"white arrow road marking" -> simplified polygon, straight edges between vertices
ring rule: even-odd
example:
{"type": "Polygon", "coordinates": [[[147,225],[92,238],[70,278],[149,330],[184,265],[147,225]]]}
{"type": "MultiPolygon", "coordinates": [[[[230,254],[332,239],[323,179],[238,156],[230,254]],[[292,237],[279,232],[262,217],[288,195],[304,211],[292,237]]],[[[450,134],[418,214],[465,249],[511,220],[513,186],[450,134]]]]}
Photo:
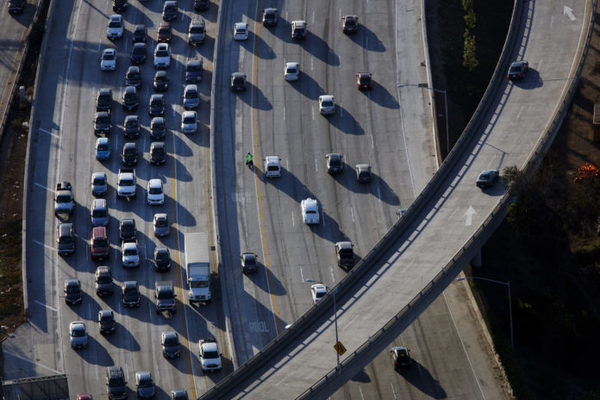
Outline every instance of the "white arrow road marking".
{"type": "Polygon", "coordinates": [[[476,212],[472,206],[469,206],[468,210],[465,212],[464,216],[466,216],[465,225],[467,226],[471,226],[472,224],[472,218],[475,213],[476,215],[476,212]]]}
{"type": "Polygon", "coordinates": [[[563,9],[563,14],[567,16],[571,21],[574,21],[576,18],[573,13],[573,12],[572,8],[568,7],[569,6],[564,6],[563,9]]]}

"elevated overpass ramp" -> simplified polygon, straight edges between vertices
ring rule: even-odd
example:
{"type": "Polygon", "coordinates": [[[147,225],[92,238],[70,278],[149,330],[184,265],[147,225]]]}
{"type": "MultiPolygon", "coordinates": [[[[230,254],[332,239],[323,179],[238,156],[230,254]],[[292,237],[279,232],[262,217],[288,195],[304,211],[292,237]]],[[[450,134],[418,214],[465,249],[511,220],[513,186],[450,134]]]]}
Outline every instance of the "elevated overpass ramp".
{"type": "Polygon", "coordinates": [[[384,348],[438,295],[465,265],[505,215],[506,193],[500,184],[482,192],[473,183],[483,169],[501,169],[513,165],[523,168],[539,160],[551,142],[567,107],[579,76],[581,60],[586,51],[595,1],[576,0],[564,1],[516,1],[515,12],[506,45],[495,75],[481,104],[454,151],[418,199],[394,228],[333,291],[337,294],[326,297],[260,353],[200,398],[205,399],[258,399],[325,398],[358,372],[384,348]],[[531,70],[525,82],[513,84],[503,78],[507,67],[514,59],[528,59],[531,70]],[[348,350],[340,359],[341,365],[336,371],[334,301],[337,312],[338,338],[348,350]]]}

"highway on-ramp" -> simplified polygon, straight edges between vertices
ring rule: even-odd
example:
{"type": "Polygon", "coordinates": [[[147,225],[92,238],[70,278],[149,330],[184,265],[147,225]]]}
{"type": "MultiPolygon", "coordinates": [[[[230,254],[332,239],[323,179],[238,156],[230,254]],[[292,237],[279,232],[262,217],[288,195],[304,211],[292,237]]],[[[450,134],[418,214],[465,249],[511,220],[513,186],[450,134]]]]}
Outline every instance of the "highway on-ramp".
{"type": "MultiPolygon", "coordinates": [[[[355,282],[353,290],[341,292],[337,297],[337,327],[342,341],[350,355],[409,303],[464,246],[505,196],[504,188],[499,184],[482,192],[473,183],[483,169],[501,169],[512,164],[522,168],[532,157],[539,140],[544,136],[571,85],[587,35],[591,12],[590,3],[580,0],[568,5],[570,12],[566,14],[563,3],[526,1],[520,3],[517,47],[510,49],[512,59],[528,59],[531,69],[527,79],[518,83],[503,81],[491,99],[491,105],[474,139],[455,151],[456,165],[425,201],[394,238],[394,244],[364,276],[355,282]]],[[[232,378],[223,381],[203,398],[296,398],[336,366],[329,352],[336,332],[333,314],[329,311],[312,320],[309,316],[296,331],[293,326],[281,340],[288,345],[267,347],[278,351],[259,356],[254,363],[235,372],[232,378]]],[[[343,382],[377,354],[364,355],[337,378],[331,374],[323,392],[306,393],[307,397],[322,398],[330,394],[343,382]]],[[[454,268],[441,282],[447,282],[460,268],[454,268]]],[[[409,313],[404,327],[416,313],[409,313]]],[[[439,283],[434,292],[439,293],[442,288],[439,283]]]]}

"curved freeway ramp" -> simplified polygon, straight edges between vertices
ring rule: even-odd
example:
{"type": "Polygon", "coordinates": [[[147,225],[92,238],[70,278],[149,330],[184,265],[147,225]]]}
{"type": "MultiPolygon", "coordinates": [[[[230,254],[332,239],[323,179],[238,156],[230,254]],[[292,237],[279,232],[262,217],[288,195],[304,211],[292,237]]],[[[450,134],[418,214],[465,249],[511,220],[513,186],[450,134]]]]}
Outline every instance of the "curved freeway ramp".
{"type": "Polygon", "coordinates": [[[394,339],[448,284],[473,256],[505,215],[507,196],[500,183],[482,192],[473,184],[480,172],[486,169],[502,169],[507,166],[530,167],[539,162],[561,122],[579,77],[581,61],[588,45],[594,1],[572,0],[566,2],[529,0],[516,2],[509,36],[495,74],[477,111],[455,149],[423,192],[400,221],[345,279],[322,300],[261,352],[201,397],[201,399],[258,399],[325,398],[358,372],[394,339]],[[510,83],[504,77],[507,66],[515,59],[528,59],[530,68],[529,76],[521,83],[510,83]],[[339,368],[333,348],[336,338],[335,307],[337,312],[337,329],[340,341],[348,351],[341,356],[339,368]]]}

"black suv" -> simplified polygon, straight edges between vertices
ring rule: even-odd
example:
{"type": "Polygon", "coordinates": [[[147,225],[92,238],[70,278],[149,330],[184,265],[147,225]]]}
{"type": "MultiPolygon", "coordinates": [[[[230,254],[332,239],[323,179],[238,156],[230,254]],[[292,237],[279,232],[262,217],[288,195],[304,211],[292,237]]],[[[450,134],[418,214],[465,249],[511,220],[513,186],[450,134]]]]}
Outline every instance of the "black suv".
{"type": "Polygon", "coordinates": [[[185,83],[196,83],[202,80],[203,66],[202,59],[189,59],[186,64],[185,77],[185,83]]]}
{"type": "Polygon", "coordinates": [[[125,281],[122,285],[122,302],[125,307],[136,307],[140,306],[141,302],[141,297],[138,285],[136,281],[125,281]]]}
{"type": "Polygon", "coordinates": [[[136,232],[137,234],[135,219],[123,219],[120,223],[119,229],[120,241],[136,241],[136,232]]]}
{"type": "Polygon", "coordinates": [[[163,165],[166,161],[166,156],[165,143],[161,141],[151,142],[150,153],[150,163],[156,165],[163,165]]]}
{"type": "Polygon", "coordinates": [[[165,138],[167,129],[166,126],[165,121],[163,117],[155,117],[151,119],[150,128],[150,137],[151,141],[161,141],[165,138]]]}
{"type": "Polygon", "coordinates": [[[113,4],[112,8],[114,12],[118,13],[122,13],[126,8],[128,4],[127,0],[113,0],[113,4]]]}
{"type": "Polygon", "coordinates": [[[142,81],[141,76],[141,72],[139,66],[133,65],[129,66],[127,71],[125,75],[125,85],[128,86],[133,86],[140,89],[142,81]]]}
{"type": "Polygon", "coordinates": [[[23,13],[25,5],[26,5],[26,0],[9,0],[8,3],[8,10],[9,14],[14,15],[23,13]]]}
{"type": "Polygon", "coordinates": [[[274,26],[277,24],[278,14],[278,10],[275,8],[268,8],[263,11],[263,13],[262,22],[264,26],[268,27],[270,26],[274,26]]]}
{"type": "Polygon", "coordinates": [[[116,323],[113,311],[111,310],[100,310],[98,313],[99,330],[101,334],[108,334],[114,332],[116,328],[116,323]]]}
{"type": "Polygon", "coordinates": [[[140,123],[139,116],[135,115],[126,115],[124,122],[124,134],[125,138],[130,139],[134,139],[139,137],[141,127],[140,123]]]}
{"type": "Polygon", "coordinates": [[[126,399],[128,395],[127,388],[125,378],[123,371],[121,367],[112,366],[107,368],[106,373],[106,381],[108,397],[110,399],[126,399]]]}
{"type": "Polygon", "coordinates": [[[153,117],[163,116],[165,111],[165,102],[163,94],[152,94],[149,101],[149,115],[153,117]]]}
{"type": "Polygon", "coordinates": [[[155,284],[156,313],[167,311],[172,313],[176,312],[175,294],[172,282],[168,281],[156,281],[155,284]]]}
{"type": "Polygon", "coordinates": [[[131,63],[137,65],[145,63],[147,57],[146,44],[142,42],[135,42],[134,45],[132,49],[131,58],[131,63]]]}
{"type": "Polygon", "coordinates": [[[240,72],[235,72],[231,74],[230,89],[233,91],[245,91],[246,89],[246,76],[244,73],[240,72]]]}
{"type": "Polygon", "coordinates": [[[127,166],[132,166],[137,164],[138,158],[138,154],[137,147],[135,142],[127,142],[123,144],[122,157],[122,163],[127,166]]]}
{"type": "Polygon", "coordinates": [[[57,230],[57,234],[58,254],[62,256],[65,255],[72,255],[75,251],[75,240],[73,232],[73,228],[72,223],[63,223],[58,224],[57,230]]]}
{"type": "Polygon", "coordinates": [[[170,253],[168,248],[164,247],[156,247],[154,251],[154,256],[153,260],[155,269],[157,271],[167,271],[171,268],[170,261],[170,253]]]}
{"type": "Polygon", "coordinates": [[[170,0],[165,2],[163,6],[162,16],[163,20],[168,22],[173,21],[177,19],[178,11],[177,2],[175,1],[170,0]]]}
{"type": "Polygon", "coordinates": [[[130,111],[138,108],[139,104],[139,99],[136,88],[135,86],[126,86],[125,90],[124,90],[122,98],[123,102],[123,108],[128,111],[130,111]]]}
{"type": "Polygon", "coordinates": [[[111,117],[109,112],[105,111],[99,111],[101,112],[96,112],[94,120],[94,131],[95,135],[100,136],[105,136],[110,134],[111,128],[111,117]]]}
{"type": "Polygon", "coordinates": [[[78,304],[82,302],[82,295],[81,284],[78,279],[67,279],[64,284],[64,288],[65,298],[66,303],[70,305],[74,305],[78,304]]]}
{"type": "Polygon", "coordinates": [[[96,112],[103,111],[110,111],[112,107],[112,90],[109,88],[100,88],[96,100],[96,112]]]}
{"type": "Polygon", "coordinates": [[[147,41],[147,31],[146,26],[142,24],[139,24],[135,26],[132,37],[132,41],[135,43],[141,42],[144,43],[147,41]]]}
{"type": "Polygon", "coordinates": [[[110,267],[106,266],[98,266],[95,273],[95,282],[96,292],[98,296],[108,295],[113,293],[114,289],[113,284],[113,280],[111,271],[110,267]]]}
{"type": "Polygon", "coordinates": [[[162,70],[158,70],[155,74],[153,81],[153,86],[155,90],[161,92],[166,91],[168,90],[169,80],[166,71],[162,70]]]}

